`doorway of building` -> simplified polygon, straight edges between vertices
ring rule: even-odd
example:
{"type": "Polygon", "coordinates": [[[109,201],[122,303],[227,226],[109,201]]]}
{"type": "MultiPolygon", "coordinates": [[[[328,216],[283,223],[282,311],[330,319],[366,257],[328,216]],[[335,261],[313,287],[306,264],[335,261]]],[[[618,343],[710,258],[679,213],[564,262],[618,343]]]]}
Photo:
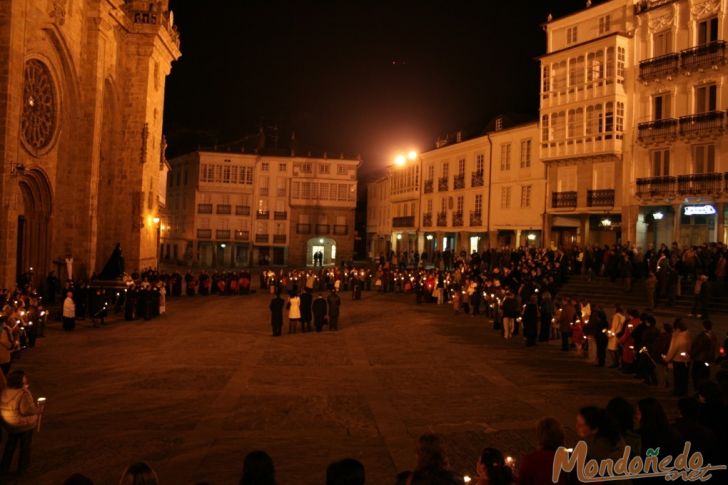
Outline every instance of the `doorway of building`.
{"type": "MultiPolygon", "coordinates": [[[[32,282],[37,285],[43,280],[49,270],[50,260],[50,227],[52,207],[52,193],[50,184],[44,172],[40,169],[31,169],[21,176],[19,185],[23,200],[22,211],[18,218],[17,234],[16,267],[16,273],[19,282],[27,283],[32,282]]],[[[63,275],[57,275],[60,279],[63,275]]]]}
{"type": "Polygon", "coordinates": [[[307,260],[306,262],[307,266],[312,266],[317,265],[328,266],[336,264],[336,243],[335,239],[320,237],[309,239],[307,243],[307,260]],[[321,261],[315,260],[314,255],[318,254],[321,254],[321,261]]]}

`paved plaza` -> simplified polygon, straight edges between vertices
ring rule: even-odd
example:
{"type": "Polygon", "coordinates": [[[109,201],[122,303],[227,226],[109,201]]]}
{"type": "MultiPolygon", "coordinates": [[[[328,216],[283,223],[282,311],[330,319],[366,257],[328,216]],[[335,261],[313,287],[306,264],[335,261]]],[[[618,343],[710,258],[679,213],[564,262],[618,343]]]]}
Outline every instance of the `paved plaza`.
{"type": "Polygon", "coordinates": [[[603,404],[617,394],[634,400],[655,392],[673,407],[666,390],[649,388],[613,370],[595,368],[570,353],[564,356],[556,342],[527,349],[519,338],[506,343],[485,319],[452,314],[451,306],[415,305],[413,296],[365,293],[363,301],[353,301],[343,294],[341,331],[270,337],[268,294],[239,297],[195,297],[170,300],[166,317],[147,322],[115,322],[101,329],[90,328],[90,322],[82,322],[73,334],[65,334],[55,322],[42,340],[14,365],[29,372],[33,394],[49,398],[41,432],[34,437],[32,473],[23,483],[56,483],[75,471],[85,473],[99,483],[115,483],[126,464],[145,459],[157,470],[163,483],[236,484],[246,452],[262,448],[273,456],[281,483],[322,484],[326,464],[335,459],[354,456],[365,464],[369,484],[391,484],[396,473],[414,466],[414,438],[431,430],[444,436],[454,470],[472,474],[479,450],[492,445],[515,457],[535,447],[534,422],[542,416],[555,416],[568,427],[568,439],[574,440],[573,425],[576,410],[585,404],[603,404]]]}

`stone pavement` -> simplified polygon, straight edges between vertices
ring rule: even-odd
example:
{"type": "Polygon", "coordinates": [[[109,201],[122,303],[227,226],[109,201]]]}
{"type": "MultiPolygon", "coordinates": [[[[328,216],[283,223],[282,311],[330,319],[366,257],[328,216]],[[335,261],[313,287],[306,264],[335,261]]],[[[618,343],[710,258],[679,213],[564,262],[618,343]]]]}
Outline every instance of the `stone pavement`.
{"type": "Polygon", "coordinates": [[[365,463],[369,484],[391,484],[396,473],[414,465],[414,438],[431,430],[444,436],[454,470],[472,474],[479,449],[492,445],[517,458],[535,445],[533,426],[541,416],[552,415],[567,425],[570,440],[577,408],[587,404],[603,404],[617,394],[634,400],[652,393],[673,405],[665,390],[648,388],[614,370],[594,368],[570,354],[562,355],[556,342],[527,349],[520,339],[504,342],[483,317],[454,316],[449,306],[415,305],[413,296],[365,293],[363,301],[353,301],[343,294],[341,331],[271,337],[267,304],[270,296],[181,298],[169,301],[167,316],[148,322],[118,322],[97,330],[84,321],[73,334],[64,334],[56,323],[14,366],[28,371],[35,396],[48,396],[42,431],[34,437],[32,474],[21,483],[56,483],[74,472],[82,472],[100,483],[115,483],[126,464],[145,459],[157,470],[163,483],[237,484],[244,455],[254,449],[266,449],[274,459],[281,483],[321,484],[328,462],[345,457],[355,457],[365,463]]]}

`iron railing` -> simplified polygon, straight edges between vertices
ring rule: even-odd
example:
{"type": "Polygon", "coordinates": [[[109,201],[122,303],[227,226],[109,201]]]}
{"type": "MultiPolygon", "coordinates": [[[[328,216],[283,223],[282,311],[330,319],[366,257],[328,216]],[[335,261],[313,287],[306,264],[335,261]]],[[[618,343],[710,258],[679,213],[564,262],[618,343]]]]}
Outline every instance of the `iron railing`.
{"type": "Polygon", "coordinates": [[[211,239],[212,237],[212,230],[210,229],[198,229],[197,232],[197,238],[200,239],[211,239]]]}
{"type": "Polygon", "coordinates": [[[552,192],[552,208],[575,208],[577,205],[577,191],[567,191],[563,192],[552,192]]]}
{"type": "Polygon", "coordinates": [[[638,178],[636,182],[637,189],[636,193],[638,197],[650,197],[671,195],[676,193],[677,185],[677,178],[673,176],[657,176],[659,177],[638,178]]]}
{"type": "Polygon", "coordinates": [[[675,74],[679,71],[680,63],[680,55],[677,53],[671,53],[642,61],[641,60],[639,67],[639,78],[644,81],[663,78],[675,74]]]}
{"type": "Polygon", "coordinates": [[[701,174],[682,175],[678,176],[678,192],[681,194],[690,195],[709,194],[720,193],[723,187],[723,178],[721,173],[707,173],[701,174]]]}
{"type": "Polygon", "coordinates": [[[449,183],[448,178],[447,176],[443,177],[438,178],[438,190],[439,192],[448,191],[449,187],[449,183]]]}
{"type": "Polygon", "coordinates": [[[447,213],[445,212],[441,212],[437,214],[437,225],[438,227],[442,227],[447,226],[447,213]]]}
{"type": "Polygon", "coordinates": [[[432,180],[426,180],[424,183],[424,193],[432,193],[433,191],[434,181],[432,180]]]}
{"type": "Polygon", "coordinates": [[[454,189],[464,189],[465,187],[465,174],[462,174],[454,176],[454,189]]]}
{"type": "Polygon", "coordinates": [[[599,190],[587,190],[587,207],[613,207],[615,200],[615,189],[601,189],[599,190]]]}
{"type": "Polygon", "coordinates": [[[204,203],[200,203],[202,204],[198,204],[198,211],[197,209],[198,214],[212,214],[213,210],[213,206],[210,202],[210,204],[204,203]]]}
{"type": "Polygon", "coordinates": [[[472,173],[471,178],[471,187],[480,187],[484,185],[484,181],[483,172],[481,171],[477,171],[472,173]]]}
{"type": "Polygon", "coordinates": [[[464,225],[464,220],[463,213],[461,212],[456,212],[454,213],[453,214],[453,226],[456,227],[460,227],[464,225]]]}
{"type": "Polygon", "coordinates": [[[710,134],[716,132],[722,132],[724,128],[724,124],[725,112],[721,111],[711,111],[709,112],[691,115],[681,117],[679,121],[680,127],[680,134],[687,137],[710,134]]]}
{"type": "Polygon", "coordinates": [[[256,219],[270,219],[270,211],[265,211],[260,210],[256,211],[256,219]]]}
{"type": "Polygon", "coordinates": [[[688,71],[692,71],[703,68],[721,65],[726,62],[726,42],[721,40],[714,41],[688,49],[681,51],[680,56],[682,69],[688,71]]]}
{"type": "Polygon", "coordinates": [[[235,214],[239,216],[249,216],[251,210],[250,206],[240,205],[236,205],[235,210],[235,214]]]}
{"type": "Polygon", "coordinates": [[[671,140],[676,138],[678,133],[678,120],[673,118],[665,118],[667,119],[662,119],[638,124],[638,139],[642,142],[650,142],[660,140],[671,140]]]}
{"type": "Polygon", "coordinates": [[[426,227],[432,227],[433,219],[432,213],[426,213],[424,214],[423,215],[423,226],[426,227]]]}
{"type": "Polygon", "coordinates": [[[470,213],[470,226],[476,227],[478,226],[482,226],[482,216],[481,212],[476,212],[474,211],[470,213]]]}
{"type": "Polygon", "coordinates": [[[394,217],[392,223],[392,228],[415,227],[415,216],[402,216],[400,217],[394,217]]]}

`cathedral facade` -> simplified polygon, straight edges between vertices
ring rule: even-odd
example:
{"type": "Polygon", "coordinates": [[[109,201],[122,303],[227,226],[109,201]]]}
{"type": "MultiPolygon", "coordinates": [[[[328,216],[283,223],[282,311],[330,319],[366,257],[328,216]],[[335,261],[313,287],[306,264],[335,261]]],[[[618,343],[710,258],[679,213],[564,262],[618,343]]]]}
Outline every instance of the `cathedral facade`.
{"type": "Polygon", "coordinates": [[[31,273],[37,283],[54,270],[62,280],[67,277],[64,260],[73,257],[73,277],[85,277],[100,269],[119,242],[129,270],[157,265],[160,212],[163,208],[167,169],[162,131],[165,85],[173,61],[180,57],[179,38],[167,0],[0,0],[0,191],[0,287],[11,287],[21,274],[31,273]]]}

